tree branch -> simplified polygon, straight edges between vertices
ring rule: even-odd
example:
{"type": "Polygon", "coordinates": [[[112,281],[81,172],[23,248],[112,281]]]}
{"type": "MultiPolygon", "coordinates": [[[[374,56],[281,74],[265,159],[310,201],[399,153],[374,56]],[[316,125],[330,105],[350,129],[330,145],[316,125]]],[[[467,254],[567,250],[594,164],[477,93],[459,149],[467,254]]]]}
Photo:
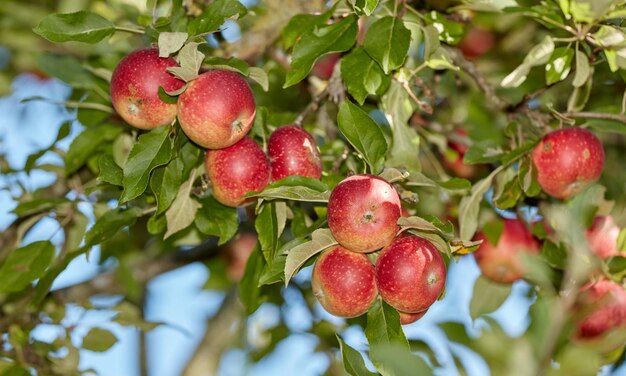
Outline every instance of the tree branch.
{"type": "Polygon", "coordinates": [[[626,124],[626,115],[622,114],[605,113],[585,112],[568,112],[561,114],[564,116],[570,118],[582,118],[591,119],[610,120],[620,122],[626,124]]]}

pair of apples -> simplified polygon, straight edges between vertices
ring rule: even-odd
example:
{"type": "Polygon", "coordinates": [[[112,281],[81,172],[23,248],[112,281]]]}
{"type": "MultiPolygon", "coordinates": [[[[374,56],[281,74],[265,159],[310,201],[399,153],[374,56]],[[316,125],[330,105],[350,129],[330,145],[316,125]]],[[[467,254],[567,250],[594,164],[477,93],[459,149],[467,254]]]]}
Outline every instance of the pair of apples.
{"type": "Polygon", "coordinates": [[[157,48],[149,48],[132,52],[121,60],[112,75],[111,84],[112,103],[118,114],[129,124],[142,130],[172,124],[177,117],[183,131],[193,142],[206,149],[205,164],[213,189],[213,196],[222,204],[235,207],[245,203],[245,194],[251,191],[262,191],[271,179],[278,180],[293,174],[318,179],[321,175],[322,163],[314,138],[307,132],[298,126],[283,126],[274,131],[268,141],[268,158],[256,142],[247,135],[251,128],[256,112],[254,96],[247,82],[236,72],[218,69],[207,71],[188,83],[176,104],[166,103],[159,96],[160,86],[167,92],[181,91],[185,83],[168,72],[166,68],[178,66],[173,58],[161,58],[157,48]]]}

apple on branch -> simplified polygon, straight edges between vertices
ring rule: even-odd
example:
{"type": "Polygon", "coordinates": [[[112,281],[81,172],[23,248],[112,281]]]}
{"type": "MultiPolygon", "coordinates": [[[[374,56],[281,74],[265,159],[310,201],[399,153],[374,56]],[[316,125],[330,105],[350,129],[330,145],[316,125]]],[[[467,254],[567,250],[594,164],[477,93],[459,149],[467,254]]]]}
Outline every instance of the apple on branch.
{"type": "Polygon", "coordinates": [[[276,181],[292,175],[297,175],[317,179],[321,178],[322,168],[322,162],[319,150],[313,136],[301,127],[294,125],[289,125],[280,127],[273,131],[268,141],[268,153],[270,161],[272,179],[276,181]]]}

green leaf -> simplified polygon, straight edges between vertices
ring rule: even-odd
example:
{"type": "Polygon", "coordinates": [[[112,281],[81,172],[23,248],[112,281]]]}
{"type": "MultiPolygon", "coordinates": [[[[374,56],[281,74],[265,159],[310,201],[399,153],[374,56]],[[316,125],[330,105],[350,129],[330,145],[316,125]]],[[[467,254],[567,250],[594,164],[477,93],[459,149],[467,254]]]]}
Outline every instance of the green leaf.
{"type": "Polygon", "coordinates": [[[550,85],[563,80],[569,75],[571,68],[571,63],[574,56],[574,51],[569,48],[563,47],[555,49],[553,53],[545,67],[546,73],[546,84],[550,85]]]}
{"type": "Polygon", "coordinates": [[[172,54],[180,50],[183,46],[188,37],[188,34],[184,32],[160,32],[158,38],[159,57],[164,58],[168,57],[172,54]]]}
{"type": "Polygon", "coordinates": [[[373,376],[378,375],[368,370],[363,359],[361,355],[358,351],[346,344],[339,334],[336,334],[336,337],[339,343],[342,360],[345,369],[347,373],[353,376],[373,376]]]}
{"type": "Polygon", "coordinates": [[[104,352],[110,349],[118,340],[110,331],[104,329],[98,328],[92,328],[83,338],[82,347],[83,349],[92,351],[97,352],[104,352]]]}
{"type": "Polygon", "coordinates": [[[340,105],[337,119],[340,130],[350,143],[359,153],[368,164],[372,173],[376,174],[382,171],[385,155],[387,151],[387,143],[381,129],[367,113],[360,108],[349,101],[345,101],[340,105]]]}
{"type": "Polygon", "coordinates": [[[349,0],[350,5],[351,5],[358,15],[363,15],[370,16],[378,6],[379,0],[349,0]]]}
{"type": "Polygon", "coordinates": [[[363,46],[366,52],[375,60],[379,63],[385,73],[388,74],[392,71],[402,66],[406,57],[410,43],[411,33],[404,25],[401,19],[396,17],[387,16],[381,18],[371,25],[366,35],[363,46]]]}
{"type": "Polygon", "coordinates": [[[104,182],[114,185],[119,186],[123,186],[123,172],[122,168],[117,165],[110,154],[103,154],[99,160],[99,173],[98,180],[104,182]]]}
{"type": "Polygon", "coordinates": [[[467,164],[490,163],[498,161],[504,154],[502,147],[494,139],[486,139],[471,145],[465,154],[463,159],[463,163],[467,164]]]}
{"type": "Polygon", "coordinates": [[[255,227],[261,247],[262,252],[265,258],[267,264],[270,264],[274,258],[279,245],[279,239],[285,227],[286,219],[286,207],[284,202],[266,202],[261,205],[259,212],[255,221],[255,227]]]}
{"type": "Polygon", "coordinates": [[[426,62],[427,66],[432,69],[438,70],[443,69],[449,69],[457,71],[459,70],[459,67],[455,66],[449,52],[445,48],[441,47],[431,54],[426,62]]]}
{"type": "Polygon", "coordinates": [[[68,176],[76,171],[85,164],[90,157],[98,150],[99,146],[113,141],[122,131],[122,127],[112,124],[97,125],[99,126],[88,127],[75,138],[71,144],[65,156],[65,169],[68,176]]]}
{"type": "Polygon", "coordinates": [[[316,229],[311,236],[311,241],[298,245],[287,251],[287,258],[284,271],[285,277],[285,285],[287,285],[291,279],[297,272],[311,257],[330,247],[339,244],[336,240],[329,229],[316,229]]]}
{"type": "Polygon", "coordinates": [[[136,219],[141,213],[141,209],[136,207],[127,210],[120,208],[110,210],[100,217],[85,235],[85,247],[89,247],[100,243],[114,237],[118,231],[135,223],[136,219]]]}
{"type": "Polygon", "coordinates": [[[622,47],[626,45],[626,34],[620,29],[616,27],[607,25],[603,25],[599,27],[598,31],[592,34],[593,39],[598,46],[605,47],[622,47]]]}
{"type": "Polygon", "coordinates": [[[202,207],[198,212],[196,216],[195,223],[199,230],[206,235],[213,235],[219,237],[219,245],[224,244],[236,234],[239,226],[236,208],[226,206],[216,201],[211,195],[202,200],[202,207]]]}
{"type": "Polygon", "coordinates": [[[478,215],[483,196],[491,186],[494,176],[502,170],[502,165],[493,171],[490,175],[476,183],[472,188],[469,195],[464,197],[461,201],[459,208],[459,224],[460,238],[463,240],[471,240],[475,234],[478,224],[478,215]]]}
{"type": "Polygon", "coordinates": [[[325,25],[332,14],[335,7],[333,7],[326,12],[320,15],[308,14],[299,14],[292,17],[288,24],[282,31],[283,44],[285,49],[291,48],[296,42],[301,35],[317,26],[321,26],[325,25]]]}
{"type": "Polygon", "coordinates": [[[607,13],[614,3],[614,0],[570,0],[570,12],[574,19],[575,20],[581,22],[590,23],[603,17],[607,13]]]}
{"type": "Polygon", "coordinates": [[[365,334],[370,346],[370,357],[372,362],[383,375],[397,375],[393,370],[393,366],[384,361],[381,352],[382,349],[391,344],[397,345],[399,349],[409,350],[409,344],[402,329],[398,312],[381,299],[376,299],[368,311],[367,316],[367,325],[365,329],[365,334]]]}
{"type": "Polygon", "coordinates": [[[424,60],[428,60],[432,54],[440,48],[439,31],[431,24],[424,27],[424,60]]]}
{"type": "Polygon", "coordinates": [[[519,86],[524,82],[529,72],[532,67],[542,65],[547,63],[552,55],[555,47],[553,39],[549,36],[546,36],[542,42],[532,48],[526,56],[522,64],[519,66],[502,80],[501,86],[510,88],[519,86]]]}
{"type": "Polygon", "coordinates": [[[209,66],[213,69],[224,69],[234,71],[239,73],[245,76],[249,76],[249,71],[250,69],[247,62],[243,60],[233,57],[227,58],[216,56],[212,56],[205,59],[204,63],[209,66]]]}
{"type": "Polygon", "coordinates": [[[586,54],[580,50],[576,50],[575,60],[576,64],[576,70],[574,78],[572,84],[575,87],[579,87],[585,84],[585,82],[589,79],[591,71],[590,69],[589,60],[586,54]]]}
{"type": "Polygon", "coordinates": [[[353,14],[337,22],[329,25],[317,26],[310,30],[304,33],[296,43],[293,50],[292,57],[291,70],[287,74],[284,88],[294,85],[304,79],[311,69],[316,60],[321,56],[330,52],[340,52],[348,50],[354,45],[358,30],[357,19],[353,14]]]}
{"type": "Polygon", "coordinates": [[[266,93],[269,89],[269,79],[267,74],[264,69],[257,67],[250,67],[248,68],[249,72],[249,77],[260,85],[266,93]]]}
{"type": "Polygon", "coordinates": [[[10,252],[0,268],[0,292],[5,293],[19,291],[25,288],[33,281],[41,277],[52,262],[55,252],[54,246],[48,241],[38,241],[16,249],[10,252]]]}
{"type": "Polygon", "coordinates": [[[317,179],[308,178],[294,175],[269,184],[262,192],[258,193],[254,192],[247,195],[247,197],[259,197],[266,200],[283,199],[296,201],[315,202],[320,202],[324,203],[328,202],[330,191],[326,185],[317,179]]]}
{"type": "Polygon", "coordinates": [[[167,224],[167,230],[164,236],[164,239],[190,226],[194,221],[196,213],[201,206],[191,195],[191,190],[197,177],[196,170],[195,168],[192,172],[190,177],[181,185],[175,198],[168,210],[165,213],[167,224]]]}
{"type": "Polygon", "coordinates": [[[58,43],[62,42],[73,41],[89,43],[93,44],[99,42],[110,35],[115,31],[115,25],[101,16],[95,13],[87,11],[80,11],[73,13],[55,13],[47,16],[32,30],[37,34],[52,42],[58,43]]]}
{"type": "MultiPolygon", "coordinates": [[[[197,78],[200,68],[206,56],[198,50],[199,43],[192,42],[194,43],[188,43],[182,48],[178,54],[178,58],[179,66],[168,67],[167,71],[177,77],[186,82],[192,81],[193,79],[197,78]]],[[[172,96],[174,93],[171,93],[172,96]]]]}
{"type": "Polygon", "coordinates": [[[157,167],[165,164],[169,162],[172,156],[172,148],[169,136],[170,127],[158,127],[148,133],[142,135],[138,138],[138,142],[134,145],[123,168],[124,174],[123,184],[124,190],[120,198],[121,203],[131,200],[141,195],[147,187],[150,174],[157,167]]]}
{"type": "Polygon", "coordinates": [[[48,211],[64,203],[70,202],[67,198],[56,197],[51,198],[36,198],[29,201],[19,203],[11,212],[19,217],[22,217],[43,212],[48,211]]]}
{"type": "Polygon", "coordinates": [[[489,280],[483,276],[479,276],[475,283],[471,301],[470,304],[470,316],[474,319],[484,314],[490,313],[496,310],[509,296],[512,290],[512,284],[500,284],[489,280]]]}
{"type": "Polygon", "coordinates": [[[517,203],[522,193],[522,189],[518,183],[518,171],[512,167],[509,167],[501,173],[496,176],[496,183],[493,197],[493,201],[499,209],[508,209],[514,207],[517,203]]]}
{"type": "Polygon", "coordinates": [[[246,15],[247,11],[246,7],[238,1],[234,0],[217,0],[208,4],[204,9],[201,15],[192,19],[189,23],[187,29],[188,33],[192,36],[214,32],[224,23],[225,19],[231,18],[235,20],[246,15]]]}
{"type": "MultiPolygon", "coordinates": [[[[381,104],[385,114],[390,118],[390,124],[395,131],[397,123],[406,125],[408,121],[414,112],[413,103],[404,87],[396,80],[392,80],[389,89],[382,98],[381,104]]],[[[414,137],[410,137],[411,141],[415,141],[414,137]]]]}
{"type": "Polygon", "coordinates": [[[385,74],[377,63],[367,54],[363,48],[357,47],[341,59],[341,75],[342,79],[346,85],[348,91],[361,106],[368,95],[381,95],[385,93],[389,87],[391,82],[391,78],[385,74]]]}
{"type": "Polygon", "coordinates": [[[241,301],[243,304],[248,315],[252,314],[262,304],[261,290],[259,287],[259,281],[265,265],[264,258],[261,252],[259,242],[250,255],[246,264],[244,275],[240,283],[239,290],[241,301]]]}
{"type": "Polygon", "coordinates": [[[593,81],[593,68],[591,68],[592,72],[590,74],[588,79],[579,87],[575,87],[570,96],[568,102],[567,111],[570,112],[582,111],[586,105],[590,97],[593,81]]]}
{"type": "Polygon", "coordinates": [[[375,350],[370,351],[370,357],[383,376],[398,376],[421,375],[433,375],[433,371],[420,356],[411,352],[406,346],[395,343],[384,343],[374,347],[375,350]]]}
{"type": "Polygon", "coordinates": [[[464,34],[463,24],[452,20],[448,18],[439,12],[433,10],[424,15],[427,22],[435,27],[439,32],[439,39],[447,44],[453,45],[458,43],[463,38],[464,34]]]}

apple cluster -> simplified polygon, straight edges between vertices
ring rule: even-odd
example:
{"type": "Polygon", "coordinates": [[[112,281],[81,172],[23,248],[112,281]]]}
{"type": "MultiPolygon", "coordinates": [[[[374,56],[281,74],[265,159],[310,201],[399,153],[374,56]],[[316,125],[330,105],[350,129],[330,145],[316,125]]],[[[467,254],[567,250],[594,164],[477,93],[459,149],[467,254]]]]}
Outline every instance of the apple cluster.
{"type": "Polygon", "coordinates": [[[177,65],[175,59],[159,57],[158,48],[149,48],[132,52],[120,61],[112,75],[111,92],[113,106],[121,117],[130,125],[142,129],[149,129],[170,124],[177,118],[182,130],[191,141],[206,149],[205,166],[212,185],[212,193],[215,199],[225,205],[235,207],[246,203],[245,195],[252,191],[261,192],[271,181],[294,175],[320,179],[322,167],[320,155],[314,138],[302,128],[292,125],[279,127],[271,135],[268,142],[268,156],[248,134],[252,126],[256,112],[255,100],[249,85],[241,75],[233,71],[218,69],[208,70],[189,82],[175,104],[169,104],[162,101],[159,96],[160,86],[167,92],[179,90],[186,84],[172,75],[166,69],[177,65]]]}
{"type": "Polygon", "coordinates": [[[366,312],[379,294],[385,302],[399,311],[402,325],[418,320],[441,294],[445,285],[446,265],[440,253],[430,241],[414,235],[399,233],[400,229],[397,223],[402,211],[399,196],[394,187],[381,177],[362,174],[348,177],[338,184],[331,193],[327,212],[329,229],[339,244],[324,251],[315,262],[312,278],[313,292],[325,309],[332,314],[343,317],[356,317],[366,312]],[[367,255],[381,249],[373,265],[367,255]]]}

